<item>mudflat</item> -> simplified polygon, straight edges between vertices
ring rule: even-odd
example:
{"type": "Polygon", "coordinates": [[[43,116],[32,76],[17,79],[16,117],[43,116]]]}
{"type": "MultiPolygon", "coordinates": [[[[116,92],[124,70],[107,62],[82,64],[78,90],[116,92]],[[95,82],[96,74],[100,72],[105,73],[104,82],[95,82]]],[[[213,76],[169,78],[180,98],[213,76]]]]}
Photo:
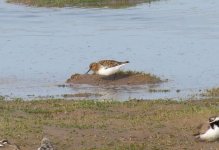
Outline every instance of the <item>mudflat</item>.
{"type": "Polygon", "coordinates": [[[110,101],[93,101],[85,100],[81,101],[71,100],[64,100],[60,99],[24,101],[19,99],[10,101],[6,101],[2,98],[0,102],[0,107],[1,113],[0,118],[1,122],[0,127],[0,138],[6,138],[13,143],[19,145],[22,150],[36,149],[40,144],[41,139],[45,137],[49,138],[53,143],[56,149],[60,150],[87,149],[130,149],[134,150],[149,149],[219,149],[219,141],[213,142],[200,142],[195,140],[193,134],[197,132],[197,126],[202,123],[208,120],[208,117],[219,114],[219,99],[208,99],[200,101],[179,101],[157,100],[146,101],[140,100],[131,100],[126,102],[110,101]]]}

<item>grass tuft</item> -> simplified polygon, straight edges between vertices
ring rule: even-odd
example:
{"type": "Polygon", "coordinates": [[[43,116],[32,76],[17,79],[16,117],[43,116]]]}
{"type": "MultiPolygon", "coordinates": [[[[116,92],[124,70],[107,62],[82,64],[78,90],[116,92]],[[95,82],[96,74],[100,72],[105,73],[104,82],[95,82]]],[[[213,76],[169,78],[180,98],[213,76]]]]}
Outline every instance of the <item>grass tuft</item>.
{"type": "Polygon", "coordinates": [[[13,3],[19,3],[31,6],[42,7],[93,7],[97,8],[101,7],[118,8],[124,8],[134,6],[141,3],[149,3],[153,1],[158,1],[156,0],[9,0],[6,2],[13,3]]]}
{"type": "Polygon", "coordinates": [[[200,95],[207,97],[219,97],[219,88],[214,88],[206,90],[207,91],[203,93],[200,95]]]}

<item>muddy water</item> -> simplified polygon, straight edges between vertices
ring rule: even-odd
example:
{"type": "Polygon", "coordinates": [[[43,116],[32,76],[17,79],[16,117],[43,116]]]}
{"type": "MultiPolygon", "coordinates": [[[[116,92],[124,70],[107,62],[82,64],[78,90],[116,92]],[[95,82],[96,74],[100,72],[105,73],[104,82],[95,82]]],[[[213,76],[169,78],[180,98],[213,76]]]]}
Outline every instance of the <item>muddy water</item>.
{"type": "Polygon", "coordinates": [[[133,7],[122,9],[110,9],[104,8],[100,9],[82,8],[36,8],[19,5],[8,4],[1,0],[0,2],[0,95],[11,97],[19,97],[28,98],[40,96],[51,96],[58,97],[64,94],[83,92],[97,92],[103,95],[101,98],[110,98],[124,100],[131,98],[142,98],[146,99],[157,98],[188,98],[197,94],[201,90],[219,85],[219,66],[218,62],[219,54],[219,8],[218,10],[219,1],[211,0],[173,0],[154,2],[150,4],[143,4],[133,7]],[[164,79],[168,78],[170,82],[159,85],[139,86],[130,88],[126,87],[93,87],[85,85],[81,86],[77,85],[70,87],[59,87],[58,84],[64,84],[65,80],[73,73],[83,73],[87,71],[89,62],[106,58],[120,60],[129,60],[131,63],[125,67],[125,69],[149,72],[157,75],[164,79]],[[171,92],[149,92],[150,88],[155,89],[167,89],[171,92]],[[180,92],[176,92],[179,88],[180,92]]]}

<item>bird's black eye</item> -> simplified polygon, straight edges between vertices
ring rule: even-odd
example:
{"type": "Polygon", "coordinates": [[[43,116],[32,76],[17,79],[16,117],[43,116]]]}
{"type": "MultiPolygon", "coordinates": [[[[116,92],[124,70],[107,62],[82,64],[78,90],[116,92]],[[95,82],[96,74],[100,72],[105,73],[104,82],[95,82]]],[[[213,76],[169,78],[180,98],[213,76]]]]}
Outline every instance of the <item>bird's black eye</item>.
{"type": "Polygon", "coordinates": [[[217,120],[217,122],[216,120],[214,124],[218,126],[219,128],[219,120],[217,120]]]}

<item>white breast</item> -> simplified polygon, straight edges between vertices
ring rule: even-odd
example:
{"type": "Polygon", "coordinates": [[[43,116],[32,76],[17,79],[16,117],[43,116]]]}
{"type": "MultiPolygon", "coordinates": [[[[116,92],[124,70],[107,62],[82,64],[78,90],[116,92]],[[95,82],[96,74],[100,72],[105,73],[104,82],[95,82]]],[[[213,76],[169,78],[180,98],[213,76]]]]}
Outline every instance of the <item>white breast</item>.
{"type": "Polygon", "coordinates": [[[126,64],[122,64],[117,66],[109,68],[104,67],[104,66],[100,68],[97,72],[97,74],[107,76],[114,74],[119,71],[120,68],[126,64]]]}
{"type": "Polygon", "coordinates": [[[206,131],[208,132],[203,133],[205,134],[200,135],[200,137],[202,140],[213,141],[214,141],[219,138],[219,127],[218,126],[214,126],[214,129],[211,128],[206,131]]]}

